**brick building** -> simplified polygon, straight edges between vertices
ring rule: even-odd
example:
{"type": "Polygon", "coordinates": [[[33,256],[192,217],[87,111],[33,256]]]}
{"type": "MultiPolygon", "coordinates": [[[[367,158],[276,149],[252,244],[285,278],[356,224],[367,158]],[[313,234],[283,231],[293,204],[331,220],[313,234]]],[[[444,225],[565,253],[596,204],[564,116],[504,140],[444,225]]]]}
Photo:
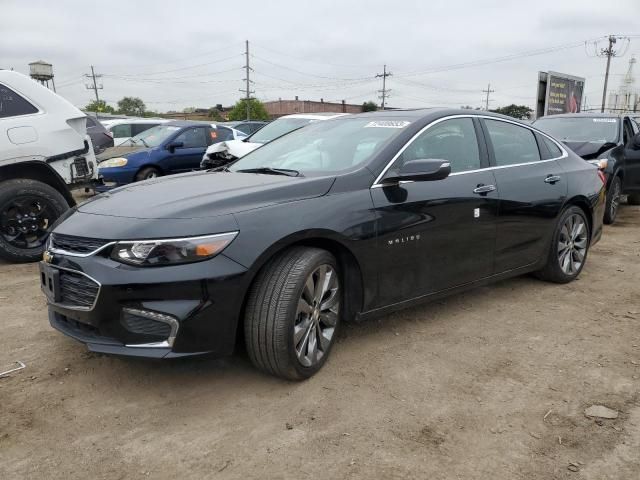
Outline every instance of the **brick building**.
{"type": "Polygon", "coordinates": [[[317,113],[324,112],[347,113],[362,113],[362,105],[351,104],[347,104],[344,100],[340,103],[334,102],[324,102],[322,98],[320,101],[300,100],[297,95],[294,100],[284,100],[280,99],[275,101],[268,101],[263,103],[271,118],[277,118],[284,115],[304,113],[317,113]]]}

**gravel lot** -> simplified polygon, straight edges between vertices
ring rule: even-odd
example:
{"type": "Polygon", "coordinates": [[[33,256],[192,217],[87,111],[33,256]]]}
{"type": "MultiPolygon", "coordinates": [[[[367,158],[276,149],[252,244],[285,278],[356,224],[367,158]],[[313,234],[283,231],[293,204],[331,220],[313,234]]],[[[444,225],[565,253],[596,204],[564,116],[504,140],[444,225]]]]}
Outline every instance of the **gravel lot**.
{"type": "Polygon", "coordinates": [[[640,207],[623,206],[618,223],[606,229],[603,240],[592,250],[580,280],[565,286],[547,284],[530,277],[517,278],[374,321],[345,327],[328,364],[317,376],[303,383],[289,383],[257,373],[243,354],[223,360],[205,358],[160,362],[116,358],[87,353],[83,346],[53,331],[48,325],[44,300],[38,289],[37,266],[0,264],[0,370],[6,370],[14,360],[23,360],[28,368],[0,380],[0,479],[134,479],[138,478],[225,479],[331,478],[526,479],[640,479],[640,207]],[[620,412],[616,420],[586,418],[584,410],[593,405],[604,405],[620,412]]]}

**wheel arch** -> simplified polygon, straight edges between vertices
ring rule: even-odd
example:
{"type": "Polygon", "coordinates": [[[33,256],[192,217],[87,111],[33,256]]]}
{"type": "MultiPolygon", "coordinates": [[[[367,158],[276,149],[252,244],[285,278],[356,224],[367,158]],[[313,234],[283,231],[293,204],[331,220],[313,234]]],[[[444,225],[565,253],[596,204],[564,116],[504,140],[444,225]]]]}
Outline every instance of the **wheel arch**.
{"type": "Polygon", "coordinates": [[[320,230],[297,232],[286,237],[275,243],[261,254],[250,269],[242,304],[238,331],[242,330],[245,307],[251,288],[259,274],[270,261],[288,249],[299,246],[303,246],[323,249],[334,255],[339,264],[343,283],[343,291],[350,293],[344,299],[346,304],[345,319],[354,318],[356,314],[362,310],[364,303],[364,279],[360,263],[356,256],[341,238],[335,232],[320,230]]]}
{"type": "Polygon", "coordinates": [[[42,182],[50,186],[59,192],[65,199],[70,207],[76,206],[76,203],[67,185],[60,175],[49,165],[43,162],[35,161],[28,161],[7,165],[0,167],[0,181],[16,179],[29,179],[42,182]]]}
{"type": "Polygon", "coordinates": [[[581,209],[585,214],[589,227],[590,235],[593,235],[594,217],[594,210],[591,205],[587,198],[581,195],[573,197],[566,202],[565,207],[563,211],[572,206],[575,206],[581,209]]]}
{"type": "Polygon", "coordinates": [[[165,175],[165,171],[162,167],[155,163],[146,163],[138,167],[134,175],[134,178],[138,177],[137,176],[143,169],[151,167],[156,169],[162,174],[160,175],[165,175]]]}

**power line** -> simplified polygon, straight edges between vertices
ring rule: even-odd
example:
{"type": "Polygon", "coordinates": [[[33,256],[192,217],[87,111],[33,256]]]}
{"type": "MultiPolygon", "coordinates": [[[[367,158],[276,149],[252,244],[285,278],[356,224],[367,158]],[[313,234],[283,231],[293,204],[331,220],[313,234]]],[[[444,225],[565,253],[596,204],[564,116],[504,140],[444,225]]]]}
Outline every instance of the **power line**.
{"type": "Polygon", "coordinates": [[[381,110],[385,110],[385,102],[389,95],[390,90],[387,90],[386,85],[386,78],[393,75],[391,72],[387,72],[386,67],[386,63],[383,67],[383,74],[376,74],[375,78],[382,78],[382,90],[377,91],[382,95],[378,98],[381,98],[381,110]]]}
{"type": "Polygon", "coordinates": [[[604,113],[605,109],[606,102],[606,98],[608,83],[610,67],[611,62],[611,58],[617,56],[623,56],[626,52],[630,43],[629,37],[621,37],[613,35],[609,35],[608,40],[608,48],[602,48],[597,55],[598,56],[607,58],[603,89],[601,109],[601,113],[604,113]],[[622,54],[621,54],[613,49],[613,45],[617,43],[618,40],[623,40],[623,38],[627,40],[626,48],[622,54]]]}

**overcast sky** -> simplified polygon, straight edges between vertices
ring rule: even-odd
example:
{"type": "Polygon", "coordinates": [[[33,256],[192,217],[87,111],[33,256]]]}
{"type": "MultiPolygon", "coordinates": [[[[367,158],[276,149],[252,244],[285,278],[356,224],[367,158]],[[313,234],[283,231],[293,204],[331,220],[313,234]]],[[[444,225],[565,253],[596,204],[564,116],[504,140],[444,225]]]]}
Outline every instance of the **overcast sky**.
{"type": "Polygon", "coordinates": [[[594,56],[595,48],[605,47],[604,38],[607,34],[636,35],[624,49],[626,42],[618,42],[623,57],[613,59],[610,88],[617,88],[633,53],[640,58],[640,0],[540,0],[532,1],[444,0],[384,0],[287,0],[224,2],[205,0],[178,1],[84,0],[0,0],[0,67],[28,73],[28,62],[42,59],[53,64],[57,91],[76,105],[83,106],[94,98],[93,90],[86,90],[84,74],[94,65],[103,86],[98,95],[113,105],[125,95],[141,97],[149,109],[161,111],[234,103],[242,94],[237,90],[244,87],[244,40],[250,41],[253,89],[260,100],[298,97],[305,99],[359,103],[377,99],[382,80],[374,78],[386,62],[393,75],[386,80],[391,92],[388,106],[400,107],[483,105],[483,91],[491,82],[491,108],[512,103],[534,106],[538,70],[551,70],[586,77],[586,103],[595,108],[601,99],[605,60],[594,56]],[[595,47],[593,41],[600,36],[602,40],[595,47]]]}

